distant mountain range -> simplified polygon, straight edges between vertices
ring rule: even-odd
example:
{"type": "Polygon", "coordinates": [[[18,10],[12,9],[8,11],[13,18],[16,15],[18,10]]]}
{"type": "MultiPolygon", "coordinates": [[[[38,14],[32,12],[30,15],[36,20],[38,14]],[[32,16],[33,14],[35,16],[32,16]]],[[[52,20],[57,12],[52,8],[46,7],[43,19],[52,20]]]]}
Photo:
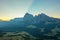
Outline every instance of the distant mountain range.
{"type": "MultiPolygon", "coordinates": [[[[2,21],[2,20],[0,21],[0,27],[10,26],[9,25],[12,26],[13,25],[13,26],[16,26],[16,25],[21,25],[22,27],[23,25],[34,25],[35,24],[37,25],[37,24],[40,24],[41,23],[42,24],[43,22],[50,22],[50,23],[52,22],[52,23],[56,23],[57,24],[57,23],[60,23],[60,19],[57,18],[50,17],[44,14],[44,13],[38,14],[39,15],[33,16],[32,14],[26,13],[23,18],[15,18],[10,20],[10,21],[2,21]],[[8,25],[8,24],[10,24],[8,25]],[[22,24],[22,25],[21,24],[22,24]]],[[[19,27],[20,27],[20,26],[19,27]]]]}
{"type": "Polygon", "coordinates": [[[5,32],[18,32],[23,31],[27,32],[32,35],[36,37],[43,38],[41,37],[46,37],[44,36],[49,34],[49,36],[54,36],[55,39],[56,36],[58,31],[58,35],[60,33],[59,29],[60,31],[60,19],[51,17],[48,16],[43,13],[39,14],[35,16],[31,15],[33,14],[26,13],[23,18],[16,18],[9,21],[0,21],[0,30],[3,30],[5,32]]]}

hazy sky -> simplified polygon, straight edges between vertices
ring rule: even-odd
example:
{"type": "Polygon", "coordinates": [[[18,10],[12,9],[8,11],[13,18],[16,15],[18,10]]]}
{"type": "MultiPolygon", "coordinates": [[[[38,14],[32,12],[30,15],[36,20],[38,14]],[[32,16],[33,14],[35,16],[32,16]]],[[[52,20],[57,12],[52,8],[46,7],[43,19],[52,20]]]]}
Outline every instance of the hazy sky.
{"type": "Polygon", "coordinates": [[[0,0],[0,19],[7,20],[17,17],[23,17],[26,12],[28,12],[34,15],[37,14],[44,13],[50,16],[60,18],[60,0],[0,0]]]}

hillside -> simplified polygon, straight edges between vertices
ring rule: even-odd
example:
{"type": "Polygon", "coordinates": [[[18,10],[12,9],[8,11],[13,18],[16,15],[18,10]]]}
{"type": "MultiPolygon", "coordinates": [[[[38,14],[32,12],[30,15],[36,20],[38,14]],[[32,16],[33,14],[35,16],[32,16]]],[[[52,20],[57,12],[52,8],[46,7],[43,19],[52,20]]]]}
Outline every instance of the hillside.
{"type": "MultiPolygon", "coordinates": [[[[22,32],[23,31],[29,33],[30,35],[31,37],[31,35],[37,38],[40,38],[41,40],[44,39],[50,40],[48,39],[53,40],[60,40],[60,19],[56,18],[50,17],[47,15],[43,13],[39,14],[35,16],[31,15],[33,14],[26,13],[23,18],[16,18],[9,21],[0,21],[0,30],[3,30],[1,31],[6,33],[7,32],[22,32]]],[[[1,34],[1,33],[0,32],[0,34],[1,34]]]]}

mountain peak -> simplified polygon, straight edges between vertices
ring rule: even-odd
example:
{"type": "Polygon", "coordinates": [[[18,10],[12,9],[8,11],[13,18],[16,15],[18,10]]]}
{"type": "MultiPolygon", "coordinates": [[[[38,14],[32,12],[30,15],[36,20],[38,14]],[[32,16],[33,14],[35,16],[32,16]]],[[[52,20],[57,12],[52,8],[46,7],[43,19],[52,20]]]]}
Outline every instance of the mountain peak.
{"type": "Polygon", "coordinates": [[[33,16],[31,14],[27,13],[23,16],[25,17],[26,16],[33,16]]]}
{"type": "Polygon", "coordinates": [[[37,15],[44,16],[48,16],[46,14],[42,13],[37,15]]]}
{"type": "Polygon", "coordinates": [[[43,18],[50,17],[43,13],[37,15],[43,18]]]}
{"type": "Polygon", "coordinates": [[[39,21],[41,21],[50,20],[51,18],[47,15],[43,13],[42,13],[37,16],[37,17],[39,21]]]}
{"type": "Polygon", "coordinates": [[[42,15],[46,15],[43,13],[39,14],[42,15]]]}
{"type": "Polygon", "coordinates": [[[24,15],[24,19],[28,19],[26,20],[33,18],[33,15],[28,13],[27,13],[24,15]]]}
{"type": "Polygon", "coordinates": [[[28,13],[27,13],[24,15],[32,15],[28,13]]]}

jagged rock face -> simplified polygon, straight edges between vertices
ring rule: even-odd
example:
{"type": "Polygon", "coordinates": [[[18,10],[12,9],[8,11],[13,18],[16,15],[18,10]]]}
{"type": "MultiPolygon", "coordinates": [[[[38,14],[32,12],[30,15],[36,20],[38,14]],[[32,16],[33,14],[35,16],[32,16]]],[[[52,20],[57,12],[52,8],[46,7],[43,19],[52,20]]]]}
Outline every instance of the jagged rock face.
{"type": "Polygon", "coordinates": [[[24,19],[25,23],[29,24],[33,24],[34,20],[34,19],[33,15],[32,15],[28,13],[26,13],[23,19],[24,19]]]}
{"type": "Polygon", "coordinates": [[[34,15],[32,15],[28,13],[27,12],[24,16],[24,20],[28,20],[34,17],[32,16],[34,15]]]}
{"type": "Polygon", "coordinates": [[[34,17],[35,20],[33,21],[38,24],[39,23],[41,23],[51,19],[50,17],[42,13],[34,17]]]}
{"type": "Polygon", "coordinates": [[[50,17],[42,13],[43,14],[39,14],[37,17],[37,20],[40,21],[45,21],[51,19],[50,17]]]}
{"type": "Polygon", "coordinates": [[[28,23],[35,24],[35,23],[39,23],[44,21],[48,21],[52,20],[52,18],[48,16],[43,13],[42,13],[37,16],[32,17],[34,16],[28,13],[26,13],[23,19],[25,19],[23,20],[27,22],[28,20],[28,23]]]}

